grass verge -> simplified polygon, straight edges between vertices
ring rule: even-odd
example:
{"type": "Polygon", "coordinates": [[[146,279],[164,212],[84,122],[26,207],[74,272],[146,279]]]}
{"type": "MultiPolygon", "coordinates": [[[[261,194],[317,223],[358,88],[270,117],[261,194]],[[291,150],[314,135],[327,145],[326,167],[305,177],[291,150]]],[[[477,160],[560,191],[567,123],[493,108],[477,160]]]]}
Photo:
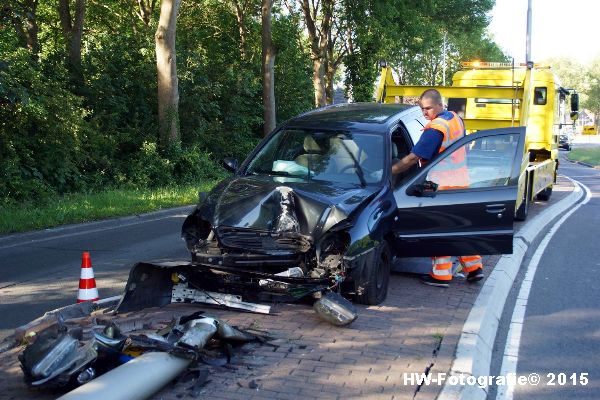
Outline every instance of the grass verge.
{"type": "Polygon", "coordinates": [[[574,149],[569,152],[568,159],[575,161],[579,161],[596,166],[600,166],[600,148],[584,148],[574,149]]]}
{"type": "Polygon", "coordinates": [[[0,234],[14,233],[53,227],[66,224],[93,221],[107,218],[138,214],[168,208],[197,203],[199,191],[209,191],[216,182],[208,182],[199,186],[198,185],[148,190],[134,190],[118,189],[86,194],[71,194],[55,198],[43,205],[27,204],[4,206],[0,208],[0,234]]]}

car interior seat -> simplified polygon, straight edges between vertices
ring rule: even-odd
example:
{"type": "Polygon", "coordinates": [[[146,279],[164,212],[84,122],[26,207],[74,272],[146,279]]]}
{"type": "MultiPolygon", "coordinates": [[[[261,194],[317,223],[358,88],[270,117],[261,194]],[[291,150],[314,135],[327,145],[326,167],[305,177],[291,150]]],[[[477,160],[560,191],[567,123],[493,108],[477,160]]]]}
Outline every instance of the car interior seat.
{"type": "MultiPolygon", "coordinates": [[[[355,142],[351,140],[347,140],[343,142],[344,144],[344,149],[339,151],[337,159],[338,168],[338,172],[343,173],[352,174],[354,175],[355,173],[353,169],[355,166],[355,159],[362,166],[368,158],[367,153],[361,148],[355,142]]],[[[341,143],[341,139],[337,139],[341,143]]]]}
{"type": "Polygon", "coordinates": [[[399,159],[398,147],[396,143],[394,142],[391,143],[392,157],[392,164],[396,163],[395,162],[399,161],[400,157],[399,159]]]}
{"type": "MultiPolygon", "coordinates": [[[[391,144],[392,160],[392,166],[410,153],[410,151],[406,142],[402,136],[398,135],[393,135],[391,144]]],[[[392,177],[392,181],[394,186],[398,185],[415,171],[417,167],[413,166],[408,170],[392,177]]]]}
{"type": "Polygon", "coordinates": [[[325,154],[325,148],[318,143],[312,136],[308,135],[304,138],[303,147],[304,152],[295,158],[296,163],[305,167],[311,166],[312,169],[322,161],[325,154]]]}

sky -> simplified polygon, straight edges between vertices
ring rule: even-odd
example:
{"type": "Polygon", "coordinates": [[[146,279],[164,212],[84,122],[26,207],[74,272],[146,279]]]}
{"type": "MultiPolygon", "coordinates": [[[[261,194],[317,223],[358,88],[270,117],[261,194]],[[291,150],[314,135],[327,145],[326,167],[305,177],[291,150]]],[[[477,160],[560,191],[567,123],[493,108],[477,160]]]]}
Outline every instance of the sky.
{"type": "MultiPolygon", "coordinates": [[[[570,57],[583,64],[588,64],[592,59],[600,57],[600,0],[532,0],[532,28],[531,49],[532,61],[540,62],[550,57],[570,57]]],[[[492,19],[489,30],[493,38],[508,55],[515,58],[515,62],[525,62],[527,8],[528,0],[496,0],[496,4],[491,13],[492,19]]]]}

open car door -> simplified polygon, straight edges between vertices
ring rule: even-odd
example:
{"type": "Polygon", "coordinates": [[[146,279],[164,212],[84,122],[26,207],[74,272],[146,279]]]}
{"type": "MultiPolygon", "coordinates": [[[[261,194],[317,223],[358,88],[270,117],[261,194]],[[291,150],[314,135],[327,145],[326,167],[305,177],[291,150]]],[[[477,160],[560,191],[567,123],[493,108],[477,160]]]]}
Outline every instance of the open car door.
{"type": "Polygon", "coordinates": [[[418,172],[415,176],[394,190],[394,195],[398,208],[397,218],[394,223],[394,233],[398,254],[408,257],[417,256],[490,254],[512,253],[513,227],[518,181],[524,158],[525,127],[511,127],[478,132],[464,137],[452,145],[418,172]],[[447,171],[450,158],[458,155],[465,160],[468,173],[468,187],[448,187],[442,182],[433,182],[440,176],[439,171],[447,171]]]}

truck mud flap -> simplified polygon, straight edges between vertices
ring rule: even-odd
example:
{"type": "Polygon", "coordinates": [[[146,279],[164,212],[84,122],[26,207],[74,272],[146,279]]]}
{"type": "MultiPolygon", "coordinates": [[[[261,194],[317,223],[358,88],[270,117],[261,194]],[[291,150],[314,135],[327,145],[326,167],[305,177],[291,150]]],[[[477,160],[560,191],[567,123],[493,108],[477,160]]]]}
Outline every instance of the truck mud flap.
{"type": "Polygon", "coordinates": [[[320,292],[327,289],[330,283],[326,280],[301,277],[295,277],[277,276],[272,274],[226,267],[218,267],[185,261],[170,261],[166,262],[140,262],[132,266],[122,299],[116,309],[117,312],[131,312],[153,307],[161,307],[171,303],[174,286],[182,282],[187,282],[188,286],[194,289],[242,296],[245,301],[266,301],[289,302],[297,301],[316,292],[320,292]]]}

